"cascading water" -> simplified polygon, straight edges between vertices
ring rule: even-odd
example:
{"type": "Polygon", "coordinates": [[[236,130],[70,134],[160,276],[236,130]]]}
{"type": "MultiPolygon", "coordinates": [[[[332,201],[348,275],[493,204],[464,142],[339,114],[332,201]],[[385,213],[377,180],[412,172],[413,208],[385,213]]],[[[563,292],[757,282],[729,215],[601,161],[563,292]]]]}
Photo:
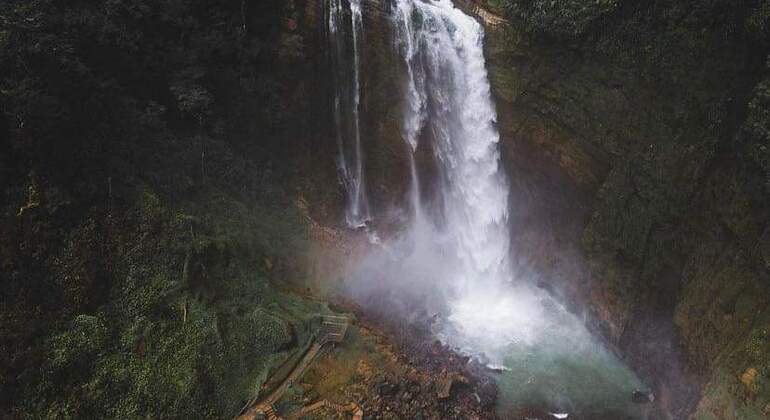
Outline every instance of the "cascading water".
{"type": "Polygon", "coordinates": [[[361,142],[360,111],[360,45],[363,32],[362,10],[360,0],[329,0],[328,26],[334,90],[334,113],[338,152],[337,162],[339,171],[339,176],[347,195],[346,221],[349,227],[362,227],[370,218],[369,205],[366,190],[364,171],[364,160],[361,142]]]}
{"type": "MultiPolygon", "coordinates": [[[[414,228],[424,234],[414,240],[429,242],[419,247],[435,247],[452,256],[451,269],[442,274],[441,286],[450,306],[450,319],[457,330],[477,331],[488,321],[504,321],[521,327],[521,321],[510,310],[502,311],[498,308],[488,315],[497,319],[486,319],[485,310],[492,301],[491,294],[497,295],[512,280],[508,222],[508,185],[501,168],[498,147],[499,135],[495,127],[496,113],[491,98],[483,54],[483,28],[478,22],[458,9],[448,0],[426,2],[410,0],[397,0],[394,18],[400,49],[404,57],[407,71],[406,100],[403,137],[414,152],[420,132],[426,129],[440,172],[438,200],[442,207],[433,213],[443,216],[430,221],[416,218],[414,228]],[[466,312],[472,312],[474,316],[465,316],[466,312]]],[[[419,182],[411,155],[413,188],[419,195],[419,182]]],[[[418,194],[411,202],[416,214],[423,214],[418,194]]],[[[508,302],[521,307],[524,302],[508,302]]]]}
{"type": "Polygon", "coordinates": [[[401,48],[405,58],[407,73],[407,91],[406,112],[404,116],[404,123],[403,136],[408,148],[408,152],[411,180],[410,203],[415,219],[421,219],[421,206],[419,181],[414,154],[418,145],[418,135],[424,123],[426,110],[426,95],[424,87],[424,76],[423,72],[415,70],[417,55],[414,36],[410,22],[414,7],[412,2],[407,0],[398,0],[396,7],[397,19],[397,31],[399,35],[399,39],[402,43],[401,48]]]}
{"type": "Polygon", "coordinates": [[[592,338],[581,321],[544,291],[532,286],[533,274],[522,275],[512,264],[508,213],[510,204],[508,183],[500,163],[495,109],[491,96],[483,52],[483,26],[454,6],[450,0],[395,0],[392,19],[399,53],[403,58],[405,70],[403,136],[409,154],[412,183],[409,202],[414,216],[404,231],[373,252],[349,278],[347,291],[365,306],[389,316],[401,316],[408,322],[426,325],[444,342],[483,361],[511,369],[500,377],[500,406],[507,408],[535,403],[559,411],[590,413],[592,404],[626,416],[626,401],[632,389],[641,385],[632,373],[592,338]],[[438,173],[432,196],[422,200],[415,152],[423,146],[430,146],[438,173]],[[587,381],[593,385],[588,391],[583,386],[587,381]]]}

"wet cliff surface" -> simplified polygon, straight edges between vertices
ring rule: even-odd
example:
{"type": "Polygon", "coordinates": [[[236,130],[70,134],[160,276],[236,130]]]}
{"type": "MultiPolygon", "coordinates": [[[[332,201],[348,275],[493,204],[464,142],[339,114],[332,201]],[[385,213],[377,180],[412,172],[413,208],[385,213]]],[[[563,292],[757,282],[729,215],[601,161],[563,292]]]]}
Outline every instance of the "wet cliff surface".
{"type": "Polygon", "coordinates": [[[486,47],[492,85],[498,104],[502,144],[513,183],[513,236],[522,259],[548,274],[549,287],[586,309],[597,326],[651,384],[675,418],[763,418],[770,410],[768,350],[770,309],[768,245],[770,205],[767,123],[767,4],[760,2],[578,2],[502,2],[468,4],[467,8],[484,7],[488,30],[486,47]],[[490,12],[506,20],[490,19],[490,12]]]}

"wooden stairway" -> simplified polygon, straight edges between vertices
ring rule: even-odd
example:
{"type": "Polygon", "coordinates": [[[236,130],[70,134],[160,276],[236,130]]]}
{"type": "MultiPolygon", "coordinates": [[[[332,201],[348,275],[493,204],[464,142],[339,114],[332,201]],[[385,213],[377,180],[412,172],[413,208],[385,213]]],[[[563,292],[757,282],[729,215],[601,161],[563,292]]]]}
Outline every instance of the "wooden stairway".
{"type": "MultiPolygon", "coordinates": [[[[321,350],[326,343],[338,343],[343,341],[350,321],[347,317],[327,315],[321,317],[321,326],[313,342],[301,359],[283,381],[266,397],[261,401],[245,408],[235,420],[255,420],[259,414],[266,416],[268,420],[282,420],[274,411],[273,405],[279,400],[292,384],[296,383],[302,376],[307,368],[321,350]]],[[[301,409],[298,413],[310,408],[309,413],[328,408],[341,412],[349,411],[353,413],[353,419],[360,420],[363,415],[363,410],[355,403],[344,406],[323,400],[301,409]]],[[[298,418],[303,415],[299,414],[293,418],[298,418]]]]}
{"type": "Polygon", "coordinates": [[[355,403],[351,403],[346,405],[337,404],[324,399],[309,405],[287,416],[286,420],[295,420],[308,415],[316,414],[322,410],[327,409],[338,413],[349,412],[353,414],[352,420],[361,420],[363,417],[363,411],[359,405],[355,403]]]}

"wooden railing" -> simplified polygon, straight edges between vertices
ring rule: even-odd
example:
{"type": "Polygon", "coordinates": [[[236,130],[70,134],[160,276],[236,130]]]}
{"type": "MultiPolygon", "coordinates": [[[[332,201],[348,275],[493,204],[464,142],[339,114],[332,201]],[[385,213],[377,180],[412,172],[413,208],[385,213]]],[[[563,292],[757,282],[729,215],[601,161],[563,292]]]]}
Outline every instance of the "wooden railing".
{"type": "MultiPolygon", "coordinates": [[[[325,344],[343,342],[350,320],[344,316],[325,315],[321,317],[321,326],[311,345],[300,360],[282,382],[266,397],[258,403],[248,405],[235,420],[254,420],[259,415],[264,415],[269,420],[278,420],[282,419],[274,412],[274,405],[292,385],[301,378],[307,368],[321,350],[325,344]]],[[[364,411],[355,403],[346,406],[332,403],[326,400],[321,400],[291,415],[290,418],[298,418],[305,414],[299,414],[306,409],[310,413],[325,408],[329,408],[341,412],[352,411],[354,420],[361,420],[364,411]]]]}

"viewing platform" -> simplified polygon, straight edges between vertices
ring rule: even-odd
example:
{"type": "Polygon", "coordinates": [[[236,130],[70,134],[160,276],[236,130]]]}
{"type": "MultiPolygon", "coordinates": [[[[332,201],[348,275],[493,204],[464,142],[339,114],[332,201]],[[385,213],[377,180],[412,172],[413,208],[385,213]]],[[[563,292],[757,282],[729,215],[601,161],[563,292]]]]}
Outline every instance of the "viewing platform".
{"type": "MultiPolygon", "coordinates": [[[[269,420],[283,420],[275,411],[274,405],[284,394],[287,390],[303,376],[308,367],[326,344],[333,343],[341,343],[344,339],[351,320],[346,316],[324,315],[321,319],[321,325],[312,343],[303,356],[286,377],[268,396],[256,403],[249,403],[236,418],[236,420],[252,420],[260,418],[265,418],[269,420]]],[[[354,420],[360,420],[363,416],[363,410],[355,403],[344,405],[337,404],[324,400],[320,400],[289,415],[286,419],[295,419],[326,409],[341,412],[351,412],[354,420]]]]}

